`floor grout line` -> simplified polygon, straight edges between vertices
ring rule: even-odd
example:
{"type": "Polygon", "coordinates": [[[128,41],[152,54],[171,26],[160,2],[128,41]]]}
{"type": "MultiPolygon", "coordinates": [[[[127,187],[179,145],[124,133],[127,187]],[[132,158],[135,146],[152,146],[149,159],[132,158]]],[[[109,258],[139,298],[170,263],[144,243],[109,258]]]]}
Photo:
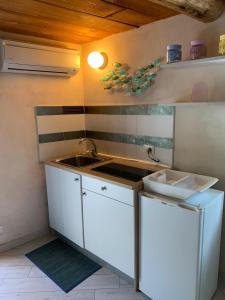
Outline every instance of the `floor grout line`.
{"type": "Polygon", "coordinates": [[[73,293],[76,292],[76,291],[81,292],[84,291],[89,292],[93,292],[96,290],[94,289],[84,289],[73,291],[75,290],[71,290],[71,291],[67,293],[62,290],[63,289],[57,289],[59,290],[49,291],[50,290],[42,291],[19,291],[15,292],[17,291],[9,292],[0,292],[0,296],[6,294],[8,295],[13,294],[19,294],[17,293],[24,294],[30,294],[47,293],[60,293],[64,295],[70,296],[73,296],[73,293]],[[70,294],[71,292],[71,295],[70,294]]]}
{"type": "Polygon", "coordinates": [[[28,274],[27,278],[29,278],[30,273],[31,274],[33,266],[32,265],[28,274]]]}
{"type": "Polygon", "coordinates": [[[0,297],[1,295],[5,295],[20,294],[32,294],[47,293],[55,293],[64,292],[61,290],[53,290],[55,291],[51,290],[52,291],[48,290],[49,291],[45,290],[47,291],[31,291],[29,292],[25,291],[21,291],[5,292],[0,292],[0,297]]]}

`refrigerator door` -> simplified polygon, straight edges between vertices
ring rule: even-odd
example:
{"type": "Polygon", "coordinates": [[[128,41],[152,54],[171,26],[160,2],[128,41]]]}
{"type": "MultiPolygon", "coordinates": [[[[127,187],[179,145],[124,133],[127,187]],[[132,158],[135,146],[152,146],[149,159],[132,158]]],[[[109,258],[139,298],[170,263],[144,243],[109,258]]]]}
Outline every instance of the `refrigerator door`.
{"type": "Polygon", "coordinates": [[[179,206],[164,202],[157,199],[152,199],[142,195],[140,198],[140,256],[140,279],[139,286],[140,290],[154,300],[197,300],[199,297],[199,286],[200,252],[202,220],[201,212],[179,207],[179,206]]]}

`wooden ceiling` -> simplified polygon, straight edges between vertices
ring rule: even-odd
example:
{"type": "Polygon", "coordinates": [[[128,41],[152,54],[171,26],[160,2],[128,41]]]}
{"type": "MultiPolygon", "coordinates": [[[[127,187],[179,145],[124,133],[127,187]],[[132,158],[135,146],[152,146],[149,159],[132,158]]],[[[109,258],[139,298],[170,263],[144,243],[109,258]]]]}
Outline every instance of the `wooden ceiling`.
{"type": "Polygon", "coordinates": [[[0,38],[9,35],[16,34],[19,38],[23,37],[24,40],[41,39],[51,42],[55,41],[63,43],[82,44],[106,37],[106,36],[128,30],[181,13],[186,14],[204,22],[209,22],[218,18],[222,13],[225,7],[225,0],[0,0],[0,38]]]}
{"type": "Polygon", "coordinates": [[[103,1],[99,0],[7,0],[0,0],[0,31],[38,38],[42,38],[56,41],[81,44],[103,38],[112,34],[132,29],[151,22],[179,14],[176,11],[151,2],[147,0],[120,0],[116,1],[108,0],[103,1]]]}

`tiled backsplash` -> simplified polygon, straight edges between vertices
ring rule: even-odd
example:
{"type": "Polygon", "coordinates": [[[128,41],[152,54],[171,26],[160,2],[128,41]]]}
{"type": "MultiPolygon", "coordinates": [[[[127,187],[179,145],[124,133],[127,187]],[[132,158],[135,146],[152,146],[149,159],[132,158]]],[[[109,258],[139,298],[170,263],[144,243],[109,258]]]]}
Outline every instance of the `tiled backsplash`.
{"type": "Polygon", "coordinates": [[[82,145],[78,145],[80,139],[85,137],[85,121],[84,108],[79,106],[40,106],[35,109],[36,117],[39,147],[39,157],[40,161],[44,161],[53,158],[69,154],[79,150],[80,151],[84,150],[82,145]]]}
{"type": "Polygon", "coordinates": [[[173,161],[174,131],[174,123],[175,107],[163,105],[128,105],[124,106],[99,106],[77,107],[55,106],[49,107],[40,106],[36,108],[39,141],[40,159],[43,160],[81,150],[77,142],[81,138],[85,136],[95,139],[99,152],[133,158],[148,160],[146,152],[143,146],[146,144],[154,145],[156,154],[162,162],[172,165],[173,161]],[[52,144],[55,144],[55,152],[52,144]]]}
{"type": "Polygon", "coordinates": [[[86,135],[96,140],[99,151],[109,154],[113,154],[126,157],[148,160],[146,152],[143,146],[145,144],[150,144],[155,146],[156,155],[160,158],[162,162],[172,165],[173,161],[174,126],[175,106],[157,105],[127,105],[125,106],[91,106],[85,108],[86,116],[86,135]]]}

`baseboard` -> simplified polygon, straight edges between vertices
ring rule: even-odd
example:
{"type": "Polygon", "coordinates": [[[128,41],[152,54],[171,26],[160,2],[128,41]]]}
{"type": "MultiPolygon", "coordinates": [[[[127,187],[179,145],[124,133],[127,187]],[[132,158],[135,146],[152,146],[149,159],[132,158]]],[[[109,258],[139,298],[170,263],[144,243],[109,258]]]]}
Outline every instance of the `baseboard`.
{"type": "Polygon", "coordinates": [[[0,253],[4,252],[21,245],[43,236],[49,234],[50,231],[49,228],[46,228],[46,229],[34,232],[27,235],[23,236],[19,238],[5,243],[1,245],[0,246],[0,253]]]}

